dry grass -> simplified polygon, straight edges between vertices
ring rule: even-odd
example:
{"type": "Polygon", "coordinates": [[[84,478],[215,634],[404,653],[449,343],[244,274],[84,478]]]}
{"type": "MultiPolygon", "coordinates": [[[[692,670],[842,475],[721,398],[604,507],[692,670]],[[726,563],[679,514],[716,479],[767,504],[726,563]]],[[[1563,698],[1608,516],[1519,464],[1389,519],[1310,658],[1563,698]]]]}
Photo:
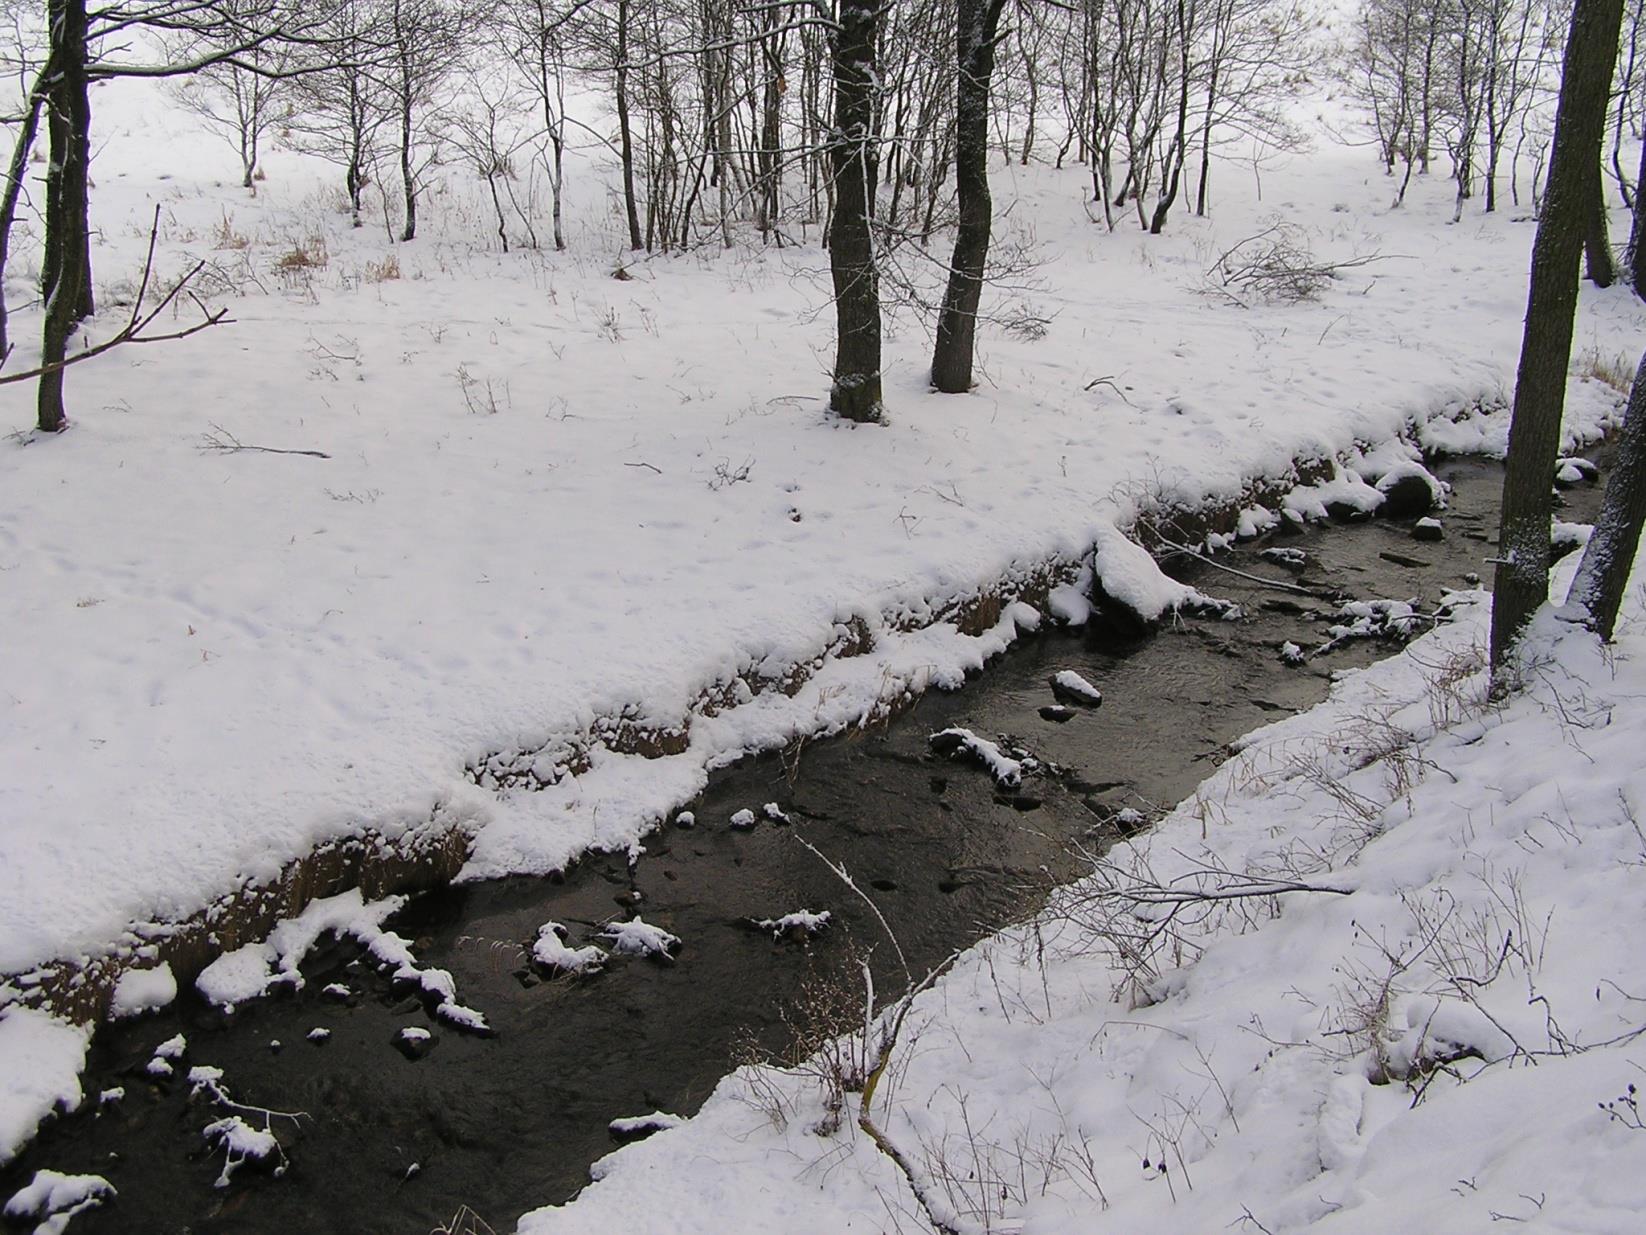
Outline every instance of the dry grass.
{"type": "Polygon", "coordinates": [[[462,1205],[450,1219],[432,1229],[430,1235],[496,1235],[495,1230],[467,1205],[462,1205]]]}
{"type": "Polygon", "coordinates": [[[219,250],[245,251],[250,248],[252,242],[248,236],[235,230],[232,217],[225,210],[213,234],[214,247],[219,250]]]}
{"type": "Polygon", "coordinates": [[[379,284],[390,281],[395,281],[401,279],[401,267],[395,254],[389,254],[380,261],[366,263],[364,270],[365,281],[372,284],[379,284]]]}
{"type": "Polygon", "coordinates": [[[1634,376],[1635,365],[1626,354],[1616,353],[1609,355],[1602,352],[1597,344],[1588,348],[1577,357],[1575,364],[1576,372],[1580,379],[1596,381],[1608,387],[1621,396],[1628,396],[1634,376]]]}
{"type": "Polygon", "coordinates": [[[276,259],[276,269],[284,273],[293,273],[326,268],[329,263],[329,253],[323,236],[312,236],[300,243],[294,243],[291,249],[276,259]]]}

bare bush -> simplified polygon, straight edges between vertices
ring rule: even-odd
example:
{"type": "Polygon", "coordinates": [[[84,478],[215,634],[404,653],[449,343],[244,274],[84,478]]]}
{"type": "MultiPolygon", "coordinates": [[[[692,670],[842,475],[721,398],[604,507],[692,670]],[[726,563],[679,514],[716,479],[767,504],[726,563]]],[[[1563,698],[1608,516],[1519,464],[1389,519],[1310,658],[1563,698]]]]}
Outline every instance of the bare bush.
{"type": "Polygon", "coordinates": [[[1293,304],[1316,300],[1327,287],[1345,271],[1381,260],[1376,254],[1332,262],[1315,258],[1302,228],[1278,220],[1256,234],[1241,239],[1221,253],[1206,272],[1206,290],[1244,309],[1255,304],[1293,304]]]}

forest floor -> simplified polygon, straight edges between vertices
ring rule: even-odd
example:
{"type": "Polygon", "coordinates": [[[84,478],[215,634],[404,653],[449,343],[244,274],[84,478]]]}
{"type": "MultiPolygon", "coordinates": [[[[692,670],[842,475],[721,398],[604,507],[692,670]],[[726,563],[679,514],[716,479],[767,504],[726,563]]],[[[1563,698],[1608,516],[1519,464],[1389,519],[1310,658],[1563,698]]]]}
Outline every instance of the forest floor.
{"type": "MultiPolygon", "coordinates": [[[[1003,243],[1030,263],[992,293],[1000,321],[983,331],[983,382],[969,397],[935,396],[925,385],[930,327],[907,309],[890,319],[885,427],[852,428],[824,413],[832,324],[824,254],[811,243],[632,260],[597,168],[571,169],[569,252],[499,251],[479,186],[455,173],[431,195],[419,241],[394,246],[380,227],[350,230],[328,167],[276,152],[254,197],[233,184],[232,158],[147,85],[118,82],[95,91],[96,336],[118,326],[159,204],[159,271],[172,277],[203,258],[213,299],[235,320],[181,343],[120,351],[70,372],[71,432],[36,437],[25,387],[4,391],[0,521],[0,847],[0,1001],[23,1000],[38,965],[124,948],[341,837],[413,835],[436,821],[473,838],[466,875],[550,872],[590,847],[627,848],[701,788],[709,767],[808,732],[844,726],[909,691],[955,684],[1016,635],[1011,619],[976,637],[940,620],[955,603],[1051,563],[1072,567],[1155,503],[1236,502],[1254,478],[1284,479],[1298,458],[1343,457],[1368,481],[1424,448],[1502,450],[1533,226],[1521,209],[1451,223],[1450,184],[1418,182],[1402,209],[1366,150],[1333,147],[1214,170],[1212,218],[1177,215],[1159,238],[1090,221],[1084,169],[995,167],[1003,243]],[[1292,226],[1319,260],[1357,264],[1301,303],[1234,302],[1211,272],[1221,252],[1279,222],[1292,226]],[[653,759],[593,742],[604,729],[666,733],[691,723],[679,752],[653,759]],[[799,664],[816,670],[798,693],[752,692],[799,664]],[[848,662],[830,654],[861,630],[874,650],[848,662]],[[555,784],[519,792],[526,767],[555,784]]],[[[1623,288],[1585,292],[1568,412],[1568,445],[1594,438],[1615,414],[1646,314],[1623,288]]],[[[13,1012],[0,1025],[58,1068],[0,1085],[0,1153],[70,1089],[78,1031],[13,1012]]],[[[732,1103],[618,1161],[653,1162],[683,1138],[725,1134],[732,1103]]],[[[1598,677],[1590,653],[1561,655],[1591,694],[1628,694],[1598,677]]],[[[38,308],[16,312],[17,367],[29,363],[38,308]]],[[[34,270],[21,253],[10,271],[9,300],[26,303],[34,270]]],[[[908,278],[929,291],[941,275],[942,240],[908,278]]],[[[1180,1113],[1161,1135],[1175,1153],[1196,1153],[1180,1113]]],[[[1535,693],[1504,716],[1538,716],[1535,693]]],[[[796,1187],[818,1190],[803,1154],[796,1187]]]]}

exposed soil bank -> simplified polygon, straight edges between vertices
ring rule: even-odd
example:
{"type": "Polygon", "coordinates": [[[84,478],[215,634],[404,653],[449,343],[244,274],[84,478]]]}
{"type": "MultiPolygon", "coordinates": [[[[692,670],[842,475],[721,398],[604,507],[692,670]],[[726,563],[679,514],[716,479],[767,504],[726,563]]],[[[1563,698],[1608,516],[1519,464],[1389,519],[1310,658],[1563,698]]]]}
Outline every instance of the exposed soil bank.
{"type": "MultiPolygon", "coordinates": [[[[697,828],[658,832],[632,871],[621,858],[590,857],[561,880],[509,880],[440,891],[418,899],[391,925],[415,941],[420,961],[450,969],[464,1003],[484,1011],[496,1036],[470,1037],[432,1020],[418,998],[398,996],[352,945],[328,945],[309,961],[305,991],[244,1006],[230,1024],[189,995],[167,1014],[101,1033],[92,1050],[86,1092],[124,1086],[125,1100],[54,1123],[0,1178],[0,1197],[9,1196],[39,1168],[104,1174],[121,1194],[108,1208],[75,1218],[75,1232],[426,1231],[467,1202],[501,1232],[525,1209],[570,1196],[586,1180],[588,1164],[611,1147],[607,1121],[659,1109],[689,1114],[753,1042],[781,1052],[856,947],[874,947],[877,970],[890,979],[890,951],[872,914],[795,839],[799,833],[870,889],[916,970],[1034,907],[1047,883],[1079,873],[1067,846],[1128,805],[1150,814],[1190,793],[1230,739],[1323,697],[1329,674],[1388,650],[1361,642],[1293,668],[1279,662],[1279,645],[1323,643],[1324,626],[1308,617],[1331,606],[1190,564],[1200,589],[1241,602],[1248,616],[1239,622],[1188,620],[1141,639],[1055,634],[1027,641],[960,694],[925,696],[905,715],[870,733],[809,744],[794,757],[751,760],[718,774],[695,809],[697,828]],[[242,1172],[226,1190],[212,1187],[222,1166],[199,1133],[221,1111],[188,1100],[184,1082],[153,1082],[142,1071],[158,1042],[187,1033],[187,1064],[214,1064],[237,1099],[307,1116],[275,1122],[291,1163],[281,1178],[242,1172]],[[685,940],[677,963],[619,962],[594,979],[541,981],[523,952],[545,920],[567,923],[577,944],[638,895],[641,914],[685,940]],[[999,794],[983,770],[931,756],[927,734],[954,725],[1013,737],[1063,773],[1031,776],[1015,795],[999,794]],[[1105,705],[1062,724],[1043,718],[1049,674],[1071,667],[1103,689],[1105,705]],[[809,945],[778,943],[745,923],[803,908],[833,913],[833,928],[809,945]],[[733,832],[730,815],[778,801],[795,823],[733,832]],[[432,1029],[435,1048],[414,1063],[391,1045],[403,1026],[432,1029]],[[346,1001],[323,992],[334,981],[351,988],[346,1001]],[[332,1031],[323,1045],[305,1039],[316,1026],[332,1031]]],[[[1300,579],[1260,559],[1260,548],[1280,544],[1311,554],[1300,580],[1364,598],[1425,596],[1426,607],[1490,557],[1498,473],[1489,465],[1456,460],[1440,470],[1456,487],[1444,542],[1418,545],[1405,525],[1374,522],[1347,529],[1320,528],[1242,548],[1227,561],[1289,584],[1300,579]]]]}

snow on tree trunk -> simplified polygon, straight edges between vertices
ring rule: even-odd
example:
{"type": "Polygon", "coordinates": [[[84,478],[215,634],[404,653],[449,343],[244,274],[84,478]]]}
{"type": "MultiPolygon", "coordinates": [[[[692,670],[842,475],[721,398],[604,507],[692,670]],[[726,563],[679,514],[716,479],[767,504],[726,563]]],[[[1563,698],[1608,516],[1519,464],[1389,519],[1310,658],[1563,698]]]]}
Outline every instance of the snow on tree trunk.
{"type": "Polygon", "coordinates": [[[1611,640],[1646,518],[1646,356],[1642,360],[1632,384],[1615,465],[1608,479],[1600,513],[1569,592],[1568,603],[1579,605],[1586,622],[1607,642],[1611,640]]]}

